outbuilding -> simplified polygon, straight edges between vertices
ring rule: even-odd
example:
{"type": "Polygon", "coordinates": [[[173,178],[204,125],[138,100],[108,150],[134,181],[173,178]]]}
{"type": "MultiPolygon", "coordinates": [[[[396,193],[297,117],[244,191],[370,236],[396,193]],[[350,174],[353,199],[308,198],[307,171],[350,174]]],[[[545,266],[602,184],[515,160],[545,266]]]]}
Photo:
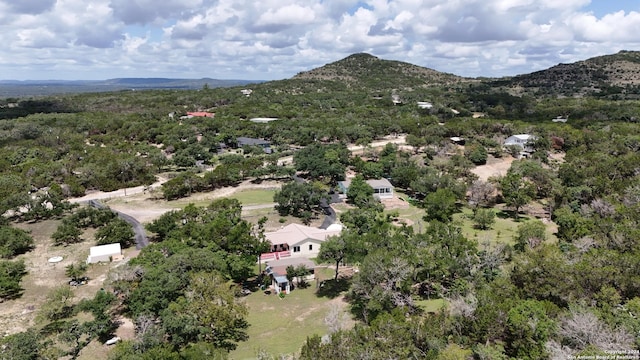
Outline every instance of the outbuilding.
{"type": "Polygon", "coordinates": [[[90,248],[90,253],[87,259],[87,263],[109,262],[113,260],[118,260],[122,259],[122,251],[120,243],[114,243],[110,244],[102,245],[98,246],[94,246],[90,248]]]}

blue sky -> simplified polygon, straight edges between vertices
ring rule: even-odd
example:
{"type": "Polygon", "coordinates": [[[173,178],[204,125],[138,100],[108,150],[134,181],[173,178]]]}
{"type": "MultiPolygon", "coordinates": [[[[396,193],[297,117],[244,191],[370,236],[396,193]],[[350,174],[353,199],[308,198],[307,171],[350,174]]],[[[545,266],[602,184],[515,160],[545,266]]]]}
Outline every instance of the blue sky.
{"type": "Polygon", "coordinates": [[[242,79],[267,80],[289,78],[297,73],[339,60],[356,52],[366,52],[384,59],[397,60],[463,76],[509,76],[541,70],[560,63],[567,63],[624,50],[640,50],[640,0],[260,0],[163,0],[161,6],[154,0],[0,0],[0,79],[105,79],[119,77],[149,77],[242,79]]]}
{"type": "Polygon", "coordinates": [[[636,0],[592,0],[590,4],[585,8],[590,11],[593,11],[595,16],[601,17],[607,14],[619,11],[623,11],[628,12],[633,11],[640,12],[640,1],[636,0]]]}

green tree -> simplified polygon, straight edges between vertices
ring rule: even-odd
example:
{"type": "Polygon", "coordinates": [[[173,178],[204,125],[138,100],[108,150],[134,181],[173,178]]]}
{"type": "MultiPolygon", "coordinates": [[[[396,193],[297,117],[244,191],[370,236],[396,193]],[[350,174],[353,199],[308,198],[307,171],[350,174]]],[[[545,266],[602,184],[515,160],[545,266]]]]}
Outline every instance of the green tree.
{"type": "Polygon", "coordinates": [[[175,230],[179,230],[181,224],[182,216],[181,211],[173,210],[163,214],[158,218],[154,220],[146,225],[146,229],[157,234],[158,239],[163,239],[167,238],[171,231],[175,230]]]}
{"type": "Polygon", "coordinates": [[[415,234],[410,240],[415,246],[406,257],[411,260],[416,271],[415,279],[419,281],[427,281],[439,284],[453,293],[460,291],[464,293],[464,289],[454,289],[469,281],[478,263],[478,252],[476,243],[465,238],[460,227],[450,222],[444,223],[433,219],[423,234],[415,234]]]}
{"type": "Polygon", "coordinates": [[[23,360],[36,360],[42,358],[40,352],[42,349],[41,337],[34,328],[29,330],[22,332],[6,336],[0,340],[0,359],[23,360]]]}
{"type": "Polygon", "coordinates": [[[486,163],[488,155],[485,147],[478,143],[473,145],[465,147],[465,155],[469,161],[476,165],[483,165],[486,163]]]}
{"type": "Polygon", "coordinates": [[[45,303],[40,308],[37,317],[38,320],[43,321],[56,321],[68,317],[72,311],[72,306],[71,301],[74,297],[73,291],[71,289],[68,285],[62,285],[51,290],[47,296],[45,303]]]}
{"type": "Polygon", "coordinates": [[[431,221],[435,220],[445,222],[451,220],[452,216],[457,210],[456,201],[456,195],[450,189],[437,189],[436,191],[426,196],[423,202],[423,205],[426,210],[426,214],[424,217],[424,221],[431,221]]]}
{"type": "Polygon", "coordinates": [[[243,341],[247,339],[246,329],[248,325],[246,320],[247,312],[246,306],[235,299],[234,293],[222,277],[213,273],[195,273],[190,278],[190,284],[184,296],[171,303],[163,315],[165,329],[170,336],[173,343],[180,347],[200,341],[204,341],[212,344],[217,348],[229,350],[235,349],[238,341],[243,341]]]}
{"type": "Polygon", "coordinates": [[[135,234],[130,224],[119,218],[115,218],[96,231],[95,238],[98,245],[103,245],[113,243],[119,243],[126,248],[131,246],[135,241],[135,234]]]}
{"type": "Polygon", "coordinates": [[[69,220],[63,218],[63,220],[56,230],[51,236],[54,241],[54,245],[58,246],[61,245],[67,245],[80,242],[83,240],[80,237],[82,232],[76,225],[69,220]]]}
{"type": "Polygon", "coordinates": [[[71,216],[66,220],[74,224],[80,228],[89,228],[87,227],[98,228],[103,226],[117,216],[114,212],[107,208],[98,208],[87,206],[80,208],[71,216]]]}
{"type": "Polygon", "coordinates": [[[352,204],[359,208],[369,207],[370,204],[375,200],[373,197],[374,191],[372,187],[365,182],[364,178],[360,175],[358,175],[352,179],[347,192],[347,201],[352,204]]]}
{"type": "Polygon", "coordinates": [[[515,209],[514,216],[517,219],[520,209],[531,201],[534,195],[535,191],[534,185],[527,180],[522,178],[519,174],[512,172],[508,172],[500,181],[500,190],[501,188],[503,198],[507,206],[513,207],[515,209]]]}
{"type": "Polygon", "coordinates": [[[204,176],[204,182],[213,188],[218,188],[228,186],[232,186],[238,184],[242,180],[241,167],[236,163],[226,164],[228,163],[223,163],[218,165],[211,171],[207,172],[204,176]]]}
{"type": "Polygon", "coordinates": [[[519,251],[523,251],[534,248],[542,243],[546,238],[546,227],[542,221],[538,220],[530,220],[519,225],[517,229],[516,242],[514,248],[519,251]]]}
{"type": "Polygon", "coordinates": [[[478,209],[473,216],[474,226],[479,229],[484,230],[490,229],[495,222],[495,213],[493,209],[478,209]]]}
{"type": "Polygon", "coordinates": [[[290,283],[293,283],[293,279],[296,278],[296,285],[302,288],[306,287],[307,284],[304,278],[306,276],[310,273],[310,269],[303,264],[296,266],[289,265],[286,269],[286,276],[290,283]]]}
{"type": "Polygon", "coordinates": [[[337,280],[339,273],[339,265],[341,261],[345,258],[347,250],[347,245],[344,238],[340,235],[336,236],[332,236],[327,239],[323,242],[318,255],[317,258],[320,261],[333,261],[336,265],[334,281],[338,281],[337,280]]]}
{"type": "Polygon", "coordinates": [[[576,265],[570,266],[565,257],[558,247],[554,245],[543,244],[530,251],[516,255],[512,261],[513,267],[510,274],[510,278],[514,285],[519,288],[523,298],[530,298],[549,301],[563,308],[576,299],[584,296],[580,281],[582,277],[586,283],[597,284],[598,290],[603,283],[612,281],[610,277],[617,273],[612,266],[597,265],[593,263],[594,259],[589,259],[591,262],[585,270],[595,272],[595,274],[574,275],[576,265]]]}
{"type": "Polygon", "coordinates": [[[506,350],[507,354],[514,358],[523,359],[542,359],[548,356],[545,346],[548,339],[554,334],[556,325],[554,321],[548,316],[546,309],[550,307],[550,304],[534,300],[524,300],[509,311],[507,321],[507,343],[506,350]]]}
{"type": "Polygon", "coordinates": [[[312,144],[300,150],[295,153],[293,159],[297,170],[303,172],[307,173],[309,177],[316,179],[321,178],[328,178],[332,184],[339,180],[344,178],[346,167],[348,165],[350,153],[345,144],[341,143],[328,145],[312,144]]]}
{"type": "Polygon", "coordinates": [[[391,255],[386,251],[379,250],[367,255],[361,265],[359,271],[353,278],[350,293],[355,313],[369,324],[379,315],[397,308],[408,314],[416,310],[410,291],[410,279],[414,270],[410,264],[399,256],[391,255]]]}
{"type": "Polygon", "coordinates": [[[76,264],[71,264],[65,267],[65,274],[66,276],[71,278],[72,281],[74,281],[78,282],[83,277],[86,272],[88,268],[87,264],[84,262],[80,262],[76,264]]]}
{"type": "Polygon", "coordinates": [[[24,260],[21,259],[17,261],[0,260],[0,299],[4,300],[14,298],[20,295],[22,291],[20,284],[22,278],[26,273],[24,260]]]}
{"type": "Polygon", "coordinates": [[[360,171],[363,177],[367,179],[377,179],[383,177],[384,173],[383,165],[378,162],[365,162],[362,167],[360,171]]]}
{"type": "Polygon", "coordinates": [[[413,161],[409,159],[401,159],[396,162],[391,170],[391,180],[394,186],[400,187],[406,189],[410,188],[412,182],[418,179],[420,171],[418,165],[413,161]]]}
{"type": "Polygon", "coordinates": [[[29,184],[22,176],[14,173],[0,175],[0,212],[3,213],[10,209],[15,209],[22,205],[26,204],[29,200],[27,195],[29,184]]]}
{"type": "Polygon", "coordinates": [[[328,202],[329,198],[328,193],[318,184],[302,183],[294,181],[283,185],[281,189],[274,194],[274,200],[277,204],[276,209],[281,216],[291,215],[297,217],[302,217],[305,212],[310,213],[321,213],[323,209],[322,204],[328,202]]]}
{"type": "Polygon", "coordinates": [[[191,195],[192,193],[200,191],[204,188],[203,179],[192,172],[185,172],[162,184],[162,189],[163,195],[166,200],[173,200],[191,195]]]}
{"type": "Polygon", "coordinates": [[[34,244],[34,240],[26,231],[8,226],[0,226],[0,258],[11,258],[19,254],[25,253],[32,248],[34,244]]]}

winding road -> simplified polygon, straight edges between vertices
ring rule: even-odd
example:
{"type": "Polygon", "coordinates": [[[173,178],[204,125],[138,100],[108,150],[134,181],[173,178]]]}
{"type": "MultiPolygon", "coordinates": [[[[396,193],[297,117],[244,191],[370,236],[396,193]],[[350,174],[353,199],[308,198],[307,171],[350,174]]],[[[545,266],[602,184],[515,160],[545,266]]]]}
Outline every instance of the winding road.
{"type": "Polygon", "coordinates": [[[143,225],[133,217],[124,213],[111,209],[103,204],[96,200],[88,200],[87,203],[91,206],[95,208],[102,209],[109,209],[116,214],[122,219],[131,225],[134,231],[135,235],[136,249],[140,250],[141,249],[149,244],[148,238],[145,230],[143,225]]]}

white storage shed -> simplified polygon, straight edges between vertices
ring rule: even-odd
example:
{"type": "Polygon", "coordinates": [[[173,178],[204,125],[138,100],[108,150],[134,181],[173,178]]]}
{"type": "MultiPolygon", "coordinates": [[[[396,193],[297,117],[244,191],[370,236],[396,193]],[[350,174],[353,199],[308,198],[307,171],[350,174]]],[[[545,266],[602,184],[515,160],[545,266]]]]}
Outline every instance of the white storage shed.
{"type": "Polygon", "coordinates": [[[110,244],[102,245],[98,246],[94,246],[90,248],[90,253],[87,259],[87,263],[108,262],[112,260],[116,260],[121,258],[122,252],[120,243],[114,243],[110,244]]]}

